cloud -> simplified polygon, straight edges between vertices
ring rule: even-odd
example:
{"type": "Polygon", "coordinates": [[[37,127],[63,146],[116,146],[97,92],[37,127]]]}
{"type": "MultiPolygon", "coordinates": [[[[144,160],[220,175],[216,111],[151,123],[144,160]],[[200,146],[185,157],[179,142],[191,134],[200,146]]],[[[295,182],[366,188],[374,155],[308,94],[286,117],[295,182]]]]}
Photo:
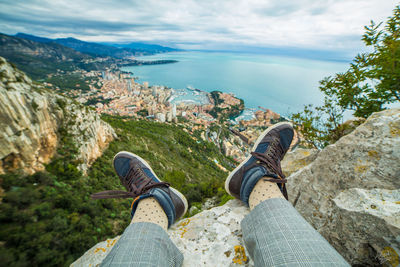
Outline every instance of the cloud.
{"type": "Polygon", "coordinates": [[[210,49],[226,46],[290,47],[314,49],[355,50],[361,46],[360,39],[365,25],[372,19],[379,21],[385,20],[391,13],[396,4],[393,0],[259,0],[234,0],[226,1],[204,0],[144,0],[138,1],[116,0],[111,1],[55,0],[31,0],[17,1],[0,0],[0,31],[10,34],[24,32],[49,37],[65,37],[70,36],[89,41],[118,42],[147,41],[173,45],[183,48],[197,48],[206,47],[210,49]]]}

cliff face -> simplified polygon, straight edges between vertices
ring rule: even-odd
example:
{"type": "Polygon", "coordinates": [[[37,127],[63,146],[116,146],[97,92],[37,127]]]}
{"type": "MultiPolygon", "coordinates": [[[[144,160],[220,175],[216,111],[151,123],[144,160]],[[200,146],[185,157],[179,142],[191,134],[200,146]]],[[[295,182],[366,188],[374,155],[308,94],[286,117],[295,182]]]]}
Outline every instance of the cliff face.
{"type": "Polygon", "coordinates": [[[95,112],[76,103],[71,100],[48,91],[35,84],[24,74],[8,63],[0,56],[0,173],[19,170],[28,174],[44,169],[44,165],[55,155],[60,136],[58,131],[63,130],[73,137],[74,143],[78,146],[79,152],[78,159],[82,162],[78,167],[85,172],[93,161],[99,156],[108,144],[115,136],[114,130],[109,125],[102,121],[95,112]]]}

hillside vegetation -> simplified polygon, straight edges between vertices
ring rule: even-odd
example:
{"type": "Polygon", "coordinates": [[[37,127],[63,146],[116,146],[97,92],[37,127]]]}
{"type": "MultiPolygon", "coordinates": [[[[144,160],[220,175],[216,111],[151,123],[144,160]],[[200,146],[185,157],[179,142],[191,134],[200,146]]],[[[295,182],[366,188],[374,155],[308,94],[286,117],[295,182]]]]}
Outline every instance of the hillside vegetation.
{"type": "Polygon", "coordinates": [[[107,116],[102,118],[113,126],[119,137],[111,143],[106,151],[92,166],[87,176],[83,176],[76,168],[78,163],[75,158],[77,150],[68,132],[64,129],[58,130],[62,141],[53,161],[46,166],[46,170],[30,176],[14,174],[0,175],[0,185],[5,190],[0,208],[0,240],[5,243],[0,247],[0,261],[2,265],[19,266],[67,266],[93,245],[106,238],[121,233],[130,221],[130,200],[122,199],[90,200],[90,194],[104,190],[123,189],[112,167],[113,156],[120,150],[126,150],[138,154],[147,160],[161,179],[169,182],[176,188],[186,195],[191,206],[199,206],[205,198],[217,196],[223,203],[230,198],[223,189],[223,183],[227,174],[216,165],[215,160],[228,169],[232,169],[233,161],[223,156],[214,144],[193,138],[179,126],[146,121],[135,121],[118,117],[107,116]]]}

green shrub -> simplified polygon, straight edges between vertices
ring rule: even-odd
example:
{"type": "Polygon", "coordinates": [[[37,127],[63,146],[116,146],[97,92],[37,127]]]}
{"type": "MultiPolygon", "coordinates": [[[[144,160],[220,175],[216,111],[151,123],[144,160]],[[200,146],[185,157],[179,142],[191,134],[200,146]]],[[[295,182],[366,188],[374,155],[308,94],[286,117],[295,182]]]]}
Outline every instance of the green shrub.
{"type": "Polygon", "coordinates": [[[221,191],[227,174],[217,167],[209,158],[216,158],[226,169],[231,169],[232,160],[223,156],[215,145],[211,143],[192,139],[190,135],[177,126],[146,121],[136,121],[120,117],[104,116],[105,120],[113,126],[119,137],[108,145],[108,149],[93,164],[86,177],[76,168],[79,163],[76,159],[78,150],[66,128],[59,128],[60,145],[51,163],[47,165],[45,171],[26,176],[18,174],[8,174],[0,176],[0,186],[6,191],[0,206],[0,240],[6,242],[0,248],[0,261],[13,266],[67,266],[98,242],[122,233],[130,220],[130,208],[131,200],[119,199],[91,200],[90,194],[105,190],[124,190],[112,167],[112,160],[117,151],[126,150],[138,154],[149,162],[156,174],[186,196],[190,204],[199,207],[206,198],[217,196],[224,202],[227,196],[221,191]]]}
{"type": "Polygon", "coordinates": [[[365,27],[365,33],[362,38],[363,41],[368,48],[367,52],[357,55],[346,72],[327,77],[320,81],[320,89],[324,96],[324,105],[315,108],[311,105],[305,106],[304,111],[292,115],[291,117],[304,137],[305,141],[303,145],[311,147],[321,148],[329,144],[333,143],[348,132],[343,125],[343,117],[345,112],[352,112],[353,116],[366,118],[374,112],[380,111],[386,108],[391,104],[400,102],[400,54],[400,36],[399,32],[400,24],[400,6],[396,6],[393,12],[393,16],[388,18],[385,27],[381,27],[383,23],[375,24],[372,20],[370,25],[365,27]]]}

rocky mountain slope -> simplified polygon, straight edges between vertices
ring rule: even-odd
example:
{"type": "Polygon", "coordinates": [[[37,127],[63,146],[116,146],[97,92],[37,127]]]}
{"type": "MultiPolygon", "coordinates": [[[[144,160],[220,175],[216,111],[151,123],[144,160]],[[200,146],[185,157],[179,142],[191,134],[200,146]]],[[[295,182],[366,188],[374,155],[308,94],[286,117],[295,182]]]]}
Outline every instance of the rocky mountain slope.
{"type": "Polygon", "coordinates": [[[103,70],[110,67],[113,64],[128,64],[134,62],[130,60],[123,60],[112,58],[99,58],[79,52],[71,48],[53,42],[49,43],[43,43],[16,37],[3,34],[0,33],[0,56],[5,58],[17,66],[21,70],[28,74],[32,79],[42,79],[46,78],[48,74],[53,74],[59,72],[68,72],[78,70],[84,70],[88,71],[93,70],[103,70]]]}
{"type": "MultiPolygon", "coordinates": [[[[400,109],[392,109],[373,114],[367,121],[350,134],[342,138],[335,144],[331,145],[320,151],[298,149],[288,154],[282,164],[290,174],[288,187],[290,199],[300,213],[353,265],[370,266],[374,265],[397,266],[399,262],[400,242],[400,179],[400,109]]],[[[239,223],[249,210],[236,200],[232,200],[222,206],[201,212],[193,217],[179,221],[167,232],[185,256],[184,266],[237,266],[242,264],[253,266],[243,245],[239,223]]],[[[71,265],[73,266],[97,266],[111,249],[119,237],[100,242],[71,265]]]]}
{"type": "Polygon", "coordinates": [[[85,172],[92,163],[115,137],[114,131],[108,124],[101,120],[95,112],[76,103],[70,99],[52,93],[35,84],[24,74],[8,63],[0,56],[0,174],[11,171],[20,170],[25,173],[30,174],[44,169],[44,164],[49,163],[51,158],[56,154],[57,146],[60,142],[59,137],[59,132],[64,131],[71,135],[75,143],[79,144],[77,160],[82,161],[78,168],[85,172]]]}

